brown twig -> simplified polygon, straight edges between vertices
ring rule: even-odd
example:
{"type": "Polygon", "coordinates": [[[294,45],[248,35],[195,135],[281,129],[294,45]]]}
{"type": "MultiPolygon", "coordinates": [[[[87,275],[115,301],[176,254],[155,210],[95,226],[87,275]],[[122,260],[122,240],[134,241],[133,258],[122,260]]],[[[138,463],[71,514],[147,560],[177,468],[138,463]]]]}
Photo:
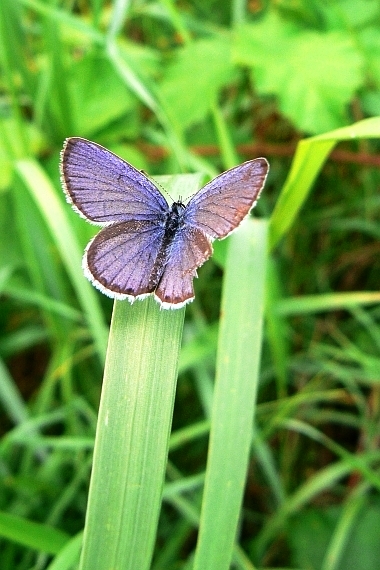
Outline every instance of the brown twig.
{"type": "MultiPolygon", "coordinates": [[[[296,143],[277,144],[263,142],[251,143],[237,145],[237,152],[247,158],[260,156],[285,157],[291,157],[295,154],[296,143]]],[[[365,166],[372,166],[380,169],[380,155],[363,152],[357,152],[348,150],[338,149],[330,153],[329,160],[339,163],[350,163],[365,166]]],[[[168,155],[168,151],[163,147],[156,146],[146,143],[140,143],[139,147],[142,152],[148,156],[149,160],[153,161],[158,161],[164,158],[168,155]]],[[[196,154],[206,157],[219,155],[221,149],[216,145],[196,145],[190,148],[196,154]]]]}

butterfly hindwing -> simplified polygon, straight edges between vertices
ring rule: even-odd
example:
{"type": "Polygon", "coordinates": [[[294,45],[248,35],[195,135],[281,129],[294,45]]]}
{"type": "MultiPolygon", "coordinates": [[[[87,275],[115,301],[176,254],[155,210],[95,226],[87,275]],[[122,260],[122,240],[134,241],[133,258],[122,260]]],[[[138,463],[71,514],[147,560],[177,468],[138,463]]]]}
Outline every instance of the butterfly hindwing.
{"type": "Polygon", "coordinates": [[[163,227],[147,222],[137,221],[133,222],[123,222],[110,225],[102,229],[88,245],[83,260],[83,267],[86,275],[96,287],[109,296],[120,299],[132,299],[152,293],[156,287],[164,269],[166,252],[163,244],[165,231],[163,227]]]}
{"type": "Polygon", "coordinates": [[[162,276],[155,291],[155,296],[164,308],[178,308],[191,301],[194,297],[193,280],[197,275],[197,269],[209,258],[212,253],[212,247],[209,238],[199,229],[189,226],[184,226],[179,228],[168,250],[167,260],[165,266],[162,276]]]}

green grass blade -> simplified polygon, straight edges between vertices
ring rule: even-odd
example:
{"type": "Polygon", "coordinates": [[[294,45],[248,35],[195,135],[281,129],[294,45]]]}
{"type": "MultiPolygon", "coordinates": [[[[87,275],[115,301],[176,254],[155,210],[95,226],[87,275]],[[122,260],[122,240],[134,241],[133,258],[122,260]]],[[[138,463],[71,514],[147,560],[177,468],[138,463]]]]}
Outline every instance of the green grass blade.
{"type": "Polygon", "coordinates": [[[322,312],[354,308],[361,305],[379,304],[380,300],[380,293],[371,291],[356,291],[358,292],[328,293],[317,295],[308,295],[286,298],[279,300],[275,309],[278,314],[282,316],[298,315],[302,314],[322,312]]]}
{"type": "Polygon", "coordinates": [[[366,495],[369,489],[367,484],[362,484],[357,486],[353,493],[349,494],[343,507],[340,518],[335,528],[327,549],[321,566],[321,570],[339,570],[341,567],[341,559],[350,539],[357,528],[359,516],[361,516],[366,505],[366,495]]]}
{"type": "Polygon", "coordinates": [[[72,107],[72,100],[67,79],[67,73],[65,63],[63,44],[61,40],[61,34],[60,27],[55,21],[48,17],[43,19],[44,32],[43,36],[46,43],[46,53],[49,54],[48,73],[49,79],[47,79],[48,90],[46,104],[47,108],[47,116],[44,122],[47,123],[46,130],[50,129],[50,122],[55,123],[51,135],[58,141],[76,130],[73,118],[72,107]]]}
{"type": "Polygon", "coordinates": [[[12,282],[3,288],[2,292],[10,298],[20,301],[28,305],[32,305],[61,316],[71,321],[79,323],[82,321],[82,313],[78,310],[60,301],[57,301],[47,296],[23,287],[18,286],[16,287],[12,282]]]}
{"type": "Polygon", "coordinates": [[[103,361],[105,355],[106,341],[106,330],[99,302],[95,291],[83,276],[81,269],[81,261],[82,253],[67,218],[63,203],[58,199],[56,192],[50,180],[36,161],[29,159],[16,161],[16,170],[38,206],[55,241],[84,311],[100,357],[103,361]]]}
{"type": "Polygon", "coordinates": [[[68,11],[57,8],[52,4],[45,3],[38,0],[18,0],[20,4],[33,11],[37,14],[51,18],[55,22],[64,26],[69,30],[75,31],[83,35],[83,39],[87,41],[89,39],[102,46],[105,44],[105,38],[103,34],[99,32],[95,28],[88,24],[86,20],[75,15],[70,14],[68,11]]]}
{"type": "Polygon", "coordinates": [[[132,306],[127,302],[115,302],[110,334],[103,388],[94,453],[94,461],[80,570],[107,570],[111,567],[115,570],[144,570],[149,568],[152,555],[161,500],[162,488],[166,464],[177,374],[178,361],[185,310],[163,311],[151,297],[132,306]]]}
{"type": "Polygon", "coordinates": [[[103,0],[91,0],[90,5],[91,5],[92,13],[92,19],[93,27],[98,29],[101,23],[101,19],[103,6],[103,0]]]}
{"type": "MultiPolygon", "coordinates": [[[[345,477],[355,470],[355,465],[349,460],[348,453],[347,458],[341,461],[338,461],[324,468],[319,470],[316,474],[311,476],[307,481],[297,488],[293,495],[289,496],[271,518],[269,518],[257,538],[255,548],[257,561],[261,561],[260,560],[268,548],[269,543],[281,532],[281,527],[283,527],[287,518],[296,513],[321,493],[326,492],[333,487],[341,478],[345,477]]],[[[356,458],[357,463],[369,467],[379,460],[379,452],[375,451],[359,455],[356,458]]]]}
{"type": "Polygon", "coordinates": [[[114,0],[113,5],[108,31],[108,39],[114,39],[120,32],[123,28],[131,7],[131,3],[130,0],[114,0]]]}
{"type": "Polygon", "coordinates": [[[15,57],[15,43],[17,46],[17,41],[16,37],[21,28],[16,24],[17,20],[17,15],[15,9],[15,3],[10,3],[6,1],[0,3],[0,65],[2,76],[3,89],[7,89],[9,103],[12,110],[12,116],[14,120],[14,132],[12,135],[12,140],[18,143],[13,148],[14,155],[19,157],[28,155],[29,145],[26,123],[23,119],[19,97],[18,88],[16,84],[14,71],[15,57]]]}
{"type": "Polygon", "coordinates": [[[231,239],[228,252],[223,294],[221,323],[217,362],[217,374],[212,414],[209,453],[199,535],[193,570],[226,570],[230,567],[246,477],[252,434],[252,425],[255,409],[262,334],[264,283],[265,276],[267,223],[259,221],[247,221],[231,239]]]}
{"type": "MultiPolygon", "coordinates": [[[[112,566],[113,570],[147,570],[150,566],[161,503],[163,483],[166,465],[178,366],[178,362],[185,308],[173,311],[164,310],[151,298],[131,304],[127,302],[115,302],[109,340],[94,454],[94,463],[91,482],[80,570],[107,570],[112,566]]],[[[167,179],[166,189],[174,197],[180,189],[184,197],[195,192],[199,184],[199,175],[183,175],[167,179]]]]}
{"type": "Polygon", "coordinates": [[[269,245],[271,249],[276,246],[278,242],[290,228],[306,199],[311,188],[325,161],[335,144],[333,141],[323,141],[317,145],[313,145],[309,139],[301,141],[298,145],[291,168],[274,210],[270,219],[270,234],[269,245]]]}
{"type": "Polygon", "coordinates": [[[16,385],[8,371],[2,359],[0,357],[0,401],[4,410],[10,419],[15,423],[21,423],[28,418],[29,412],[27,407],[16,385]]]}
{"type": "Polygon", "coordinates": [[[287,323],[278,310],[278,305],[282,299],[282,284],[277,265],[275,259],[269,259],[268,262],[266,286],[266,304],[265,308],[266,330],[266,336],[269,347],[271,351],[277,386],[277,396],[281,398],[286,396],[287,392],[287,370],[290,350],[288,338],[287,323]]]}
{"type": "Polygon", "coordinates": [[[81,532],[68,541],[67,542],[47,568],[47,570],[72,570],[76,567],[75,564],[79,561],[80,550],[82,542],[83,537],[81,532]]]}
{"type": "Polygon", "coordinates": [[[298,145],[292,166],[277,203],[270,220],[270,236],[269,243],[271,250],[289,229],[306,199],[311,187],[329,154],[337,142],[344,140],[349,140],[367,138],[380,138],[380,118],[376,117],[358,122],[350,126],[334,130],[327,133],[303,140],[298,145]]]}
{"type": "Polygon", "coordinates": [[[18,516],[2,512],[0,512],[0,537],[10,540],[31,548],[52,554],[56,554],[65,545],[69,538],[67,534],[47,525],[33,522],[18,516]]]}
{"type": "Polygon", "coordinates": [[[230,134],[227,122],[222,112],[217,103],[214,103],[211,108],[212,117],[213,119],[223,160],[223,165],[226,170],[235,166],[240,163],[237,153],[236,154],[234,143],[230,134]]]}

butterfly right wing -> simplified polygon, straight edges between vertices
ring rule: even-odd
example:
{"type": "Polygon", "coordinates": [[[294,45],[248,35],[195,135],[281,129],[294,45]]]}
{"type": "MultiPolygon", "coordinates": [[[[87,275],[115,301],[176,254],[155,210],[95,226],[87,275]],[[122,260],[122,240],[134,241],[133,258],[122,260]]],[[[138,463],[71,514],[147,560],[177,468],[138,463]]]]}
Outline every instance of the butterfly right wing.
{"type": "Polygon", "coordinates": [[[168,205],[165,199],[155,186],[144,174],[116,155],[98,144],[79,137],[66,138],[61,155],[60,167],[62,184],[68,200],[76,211],[87,220],[98,225],[106,225],[113,222],[137,220],[156,220],[167,211],[168,205]]]}
{"type": "Polygon", "coordinates": [[[197,268],[201,266],[210,256],[212,252],[211,240],[200,230],[194,227],[187,225],[183,225],[177,231],[168,249],[167,256],[163,271],[162,276],[154,293],[156,298],[164,309],[175,309],[183,306],[194,299],[193,279],[197,276],[197,268]]]}
{"type": "Polygon", "coordinates": [[[222,174],[202,188],[190,201],[186,207],[183,216],[183,222],[177,231],[169,248],[167,258],[162,276],[154,293],[163,308],[177,309],[194,299],[193,279],[197,276],[197,270],[212,254],[212,239],[225,237],[236,228],[254,205],[264,184],[269,167],[266,159],[260,158],[245,163],[222,174]]]}
{"type": "Polygon", "coordinates": [[[186,207],[184,219],[187,223],[199,229],[212,238],[224,238],[236,228],[254,206],[264,185],[269,168],[269,164],[265,158],[258,158],[239,165],[221,174],[208,183],[194,195],[186,207]]]}
{"type": "Polygon", "coordinates": [[[166,250],[163,244],[165,233],[165,228],[150,221],[132,221],[117,223],[104,227],[87,246],[83,260],[83,267],[86,277],[101,291],[112,298],[133,300],[138,297],[142,298],[154,291],[161,276],[164,268],[166,250]]]}

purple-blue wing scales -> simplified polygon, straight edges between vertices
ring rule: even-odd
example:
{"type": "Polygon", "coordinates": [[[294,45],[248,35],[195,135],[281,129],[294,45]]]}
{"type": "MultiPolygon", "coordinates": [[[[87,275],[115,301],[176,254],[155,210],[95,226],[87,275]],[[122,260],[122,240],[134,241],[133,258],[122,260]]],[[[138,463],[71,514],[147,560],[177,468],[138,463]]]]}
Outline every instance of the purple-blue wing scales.
{"type": "Polygon", "coordinates": [[[254,206],[264,185],[269,168],[269,164],[265,158],[258,158],[246,162],[219,175],[195,194],[186,207],[184,219],[187,223],[199,229],[212,238],[224,238],[236,228],[254,206]]]}
{"type": "Polygon", "coordinates": [[[168,205],[165,199],[152,182],[142,173],[131,165],[103,147],[95,143],[79,137],[66,138],[61,155],[60,169],[62,182],[68,200],[80,215],[95,224],[106,225],[113,222],[137,220],[156,220],[167,211],[168,205]]]}
{"type": "Polygon", "coordinates": [[[164,269],[165,260],[164,256],[166,252],[163,244],[165,228],[148,221],[133,221],[116,223],[103,228],[87,246],[83,260],[83,268],[86,276],[96,287],[108,296],[119,299],[128,299],[132,302],[137,297],[142,298],[155,290],[164,269]]]}
{"type": "Polygon", "coordinates": [[[170,309],[180,308],[194,299],[193,280],[197,275],[197,268],[203,264],[210,256],[213,250],[209,238],[200,230],[191,226],[184,226],[177,229],[177,232],[169,247],[167,261],[161,278],[155,291],[155,296],[163,308],[170,309]]]}

